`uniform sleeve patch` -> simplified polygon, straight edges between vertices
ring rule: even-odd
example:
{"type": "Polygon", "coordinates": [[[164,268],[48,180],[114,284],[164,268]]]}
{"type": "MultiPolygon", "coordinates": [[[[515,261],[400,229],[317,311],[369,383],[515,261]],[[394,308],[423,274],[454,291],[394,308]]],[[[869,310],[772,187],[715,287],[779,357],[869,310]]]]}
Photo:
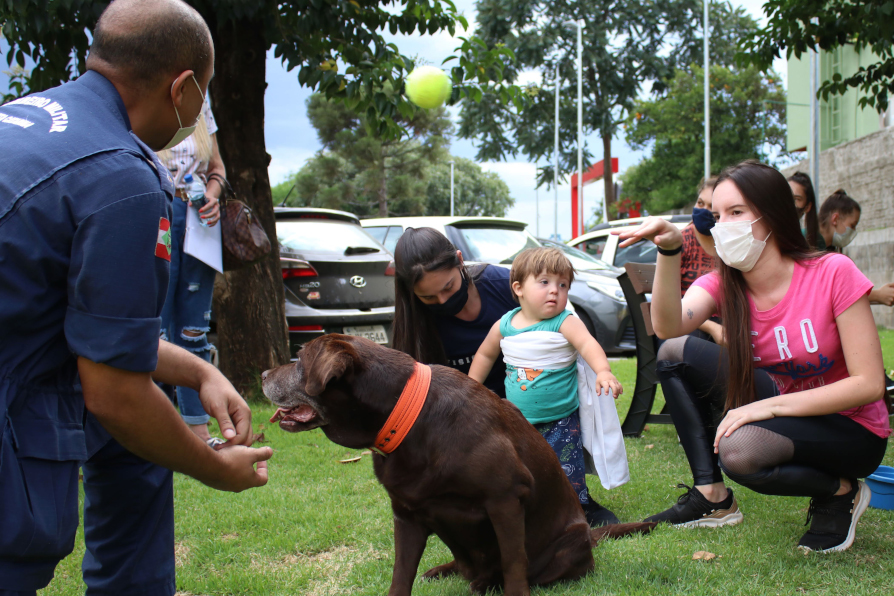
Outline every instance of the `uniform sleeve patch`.
{"type": "Polygon", "coordinates": [[[155,249],[155,256],[171,262],[171,250],[172,244],[170,226],[170,221],[162,216],[159,221],[159,225],[156,248],[155,249]]]}

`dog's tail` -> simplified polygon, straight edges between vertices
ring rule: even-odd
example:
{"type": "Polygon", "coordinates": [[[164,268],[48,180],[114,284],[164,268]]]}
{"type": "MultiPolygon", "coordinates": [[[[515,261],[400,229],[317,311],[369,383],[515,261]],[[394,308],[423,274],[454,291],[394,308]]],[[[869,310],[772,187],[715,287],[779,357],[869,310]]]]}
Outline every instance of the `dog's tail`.
{"type": "Polygon", "coordinates": [[[591,529],[591,543],[594,548],[598,543],[606,539],[615,539],[634,534],[648,534],[657,524],[657,522],[636,522],[632,523],[613,524],[591,529]]]}

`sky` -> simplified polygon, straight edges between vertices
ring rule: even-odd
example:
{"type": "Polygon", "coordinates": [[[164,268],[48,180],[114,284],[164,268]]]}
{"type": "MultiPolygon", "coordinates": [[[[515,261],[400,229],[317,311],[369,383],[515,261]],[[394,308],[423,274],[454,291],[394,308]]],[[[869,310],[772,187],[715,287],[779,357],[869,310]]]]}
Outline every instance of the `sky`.
{"type": "MultiPolygon", "coordinates": [[[[304,103],[311,92],[297,83],[297,69],[289,73],[270,53],[267,63],[267,89],[265,101],[265,130],[267,150],[272,158],[268,171],[272,185],[285,181],[289,174],[297,171],[320,147],[316,134],[306,117],[304,103]]],[[[559,185],[557,206],[554,189],[545,187],[535,190],[536,164],[525,161],[523,155],[511,161],[479,163],[484,170],[495,172],[506,182],[516,203],[507,213],[507,217],[527,222],[532,233],[547,236],[557,230],[562,239],[570,240],[570,184],[559,185]],[[558,210],[558,218],[553,217],[558,210]]],[[[460,43],[445,32],[434,35],[387,36],[405,55],[418,56],[432,64],[439,65],[460,43]]],[[[642,159],[645,155],[628,147],[622,138],[617,137],[612,146],[613,155],[619,159],[619,174],[642,159]]],[[[476,152],[472,141],[454,138],[450,150],[451,154],[474,160],[476,152]]],[[[764,0],[732,0],[732,4],[742,6],[745,11],[761,23],[766,22],[761,6],[764,0]]],[[[601,205],[603,193],[601,181],[585,187],[585,212],[590,212],[595,200],[601,205]]],[[[475,13],[474,0],[456,0],[457,9],[469,20],[470,29],[474,29],[475,13]]],[[[601,140],[596,134],[586,139],[595,156],[602,156],[601,140]]],[[[775,63],[775,69],[785,78],[785,60],[775,63]]],[[[454,119],[458,116],[458,107],[449,109],[454,119]]],[[[536,79],[536,72],[523,81],[536,79]]]]}

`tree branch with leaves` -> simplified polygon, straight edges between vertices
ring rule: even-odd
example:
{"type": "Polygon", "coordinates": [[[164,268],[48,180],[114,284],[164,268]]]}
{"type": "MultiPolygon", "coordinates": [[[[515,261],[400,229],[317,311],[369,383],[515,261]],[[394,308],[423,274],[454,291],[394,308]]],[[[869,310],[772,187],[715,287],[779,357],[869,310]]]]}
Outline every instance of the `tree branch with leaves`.
{"type": "Polygon", "coordinates": [[[763,7],[768,19],[767,25],[744,42],[740,60],[768,70],[774,59],[782,56],[799,58],[810,50],[829,51],[852,45],[858,51],[871,50],[874,62],[847,76],[835,72],[832,79],[823,81],[818,92],[826,100],[832,95],[842,95],[850,88],[859,88],[862,93],[858,101],[861,107],[873,107],[880,113],[887,110],[890,96],[894,90],[894,4],[891,0],[768,0],[763,7]]]}

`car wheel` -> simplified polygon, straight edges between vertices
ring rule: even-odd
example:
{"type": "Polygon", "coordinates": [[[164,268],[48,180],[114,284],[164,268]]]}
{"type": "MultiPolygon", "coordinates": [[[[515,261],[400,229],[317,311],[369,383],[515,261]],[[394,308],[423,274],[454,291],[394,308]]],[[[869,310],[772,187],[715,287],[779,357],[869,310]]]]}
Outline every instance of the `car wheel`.
{"type": "Polygon", "coordinates": [[[590,334],[602,345],[602,341],[596,329],[594,324],[589,316],[580,305],[573,305],[575,309],[576,314],[581,320],[584,324],[590,334]]]}

